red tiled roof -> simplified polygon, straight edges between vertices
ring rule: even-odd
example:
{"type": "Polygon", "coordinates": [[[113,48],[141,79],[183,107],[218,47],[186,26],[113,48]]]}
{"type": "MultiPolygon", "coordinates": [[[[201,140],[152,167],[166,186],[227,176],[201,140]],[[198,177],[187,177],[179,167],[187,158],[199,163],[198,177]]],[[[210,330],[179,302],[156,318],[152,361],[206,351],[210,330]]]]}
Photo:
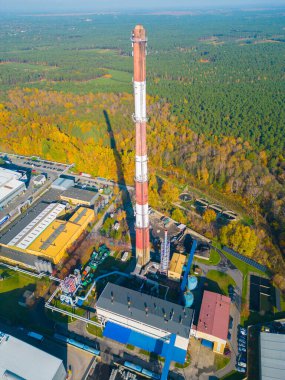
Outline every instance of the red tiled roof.
{"type": "Polygon", "coordinates": [[[198,322],[197,331],[205,333],[221,339],[226,340],[227,338],[229,321],[230,309],[230,305],[231,301],[230,298],[217,293],[215,293],[208,291],[204,291],[202,303],[198,322]]]}

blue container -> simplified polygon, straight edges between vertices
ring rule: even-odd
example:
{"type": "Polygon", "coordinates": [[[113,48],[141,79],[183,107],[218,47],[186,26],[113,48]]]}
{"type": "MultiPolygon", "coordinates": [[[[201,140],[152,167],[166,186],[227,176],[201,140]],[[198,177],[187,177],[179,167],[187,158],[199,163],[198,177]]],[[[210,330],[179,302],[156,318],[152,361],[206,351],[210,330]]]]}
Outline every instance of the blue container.
{"type": "Polygon", "coordinates": [[[158,379],[158,380],[160,379],[160,375],[146,369],[143,369],[142,372],[142,374],[152,379],[158,379]]]}
{"type": "Polygon", "coordinates": [[[132,369],[138,372],[142,372],[142,367],[138,365],[136,365],[130,362],[126,361],[124,363],[125,368],[126,367],[132,369]]]}
{"type": "Polygon", "coordinates": [[[186,291],[184,294],[184,299],[185,307],[191,307],[194,301],[194,298],[193,293],[189,292],[191,291],[186,291]]]}
{"type": "Polygon", "coordinates": [[[190,291],[193,290],[197,287],[198,281],[196,276],[189,276],[188,279],[188,288],[190,291]]]}
{"type": "Polygon", "coordinates": [[[100,351],[87,345],[84,345],[83,348],[84,350],[89,352],[97,356],[101,355],[100,354],[100,351]]]}
{"type": "Polygon", "coordinates": [[[84,345],[84,344],[79,342],[75,340],[70,338],[68,341],[68,343],[78,348],[82,349],[84,345]]]}

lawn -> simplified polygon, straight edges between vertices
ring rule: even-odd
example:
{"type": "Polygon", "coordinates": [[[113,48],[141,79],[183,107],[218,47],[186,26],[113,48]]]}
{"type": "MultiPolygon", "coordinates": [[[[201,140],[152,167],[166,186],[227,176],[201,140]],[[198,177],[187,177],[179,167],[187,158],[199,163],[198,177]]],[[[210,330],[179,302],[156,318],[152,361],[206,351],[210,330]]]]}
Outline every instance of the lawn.
{"type": "Polygon", "coordinates": [[[210,254],[210,256],[209,260],[202,259],[194,257],[194,262],[197,263],[202,263],[206,265],[211,265],[215,266],[218,265],[221,259],[220,255],[219,254],[215,249],[211,249],[210,254]]]}
{"type": "Polygon", "coordinates": [[[210,270],[207,274],[205,284],[205,289],[207,289],[211,291],[221,293],[228,296],[229,295],[228,288],[231,284],[234,288],[236,285],[235,281],[229,276],[225,273],[214,270],[210,270]],[[206,288],[206,284],[207,282],[208,286],[206,288]]]}
{"type": "Polygon", "coordinates": [[[229,363],[230,359],[231,358],[222,355],[216,354],[215,357],[214,361],[214,365],[217,371],[223,368],[229,363]]]}
{"type": "Polygon", "coordinates": [[[260,271],[254,267],[240,260],[226,252],[222,250],[221,244],[220,243],[216,243],[217,248],[221,249],[223,253],[232,263],[238,269],[242,272],[243,276],[243,280],[242,299],[242,303],[245,303],[247,299],[248,277],[249,273],[256,273],[256,274],[264,276],[264,273],[260,271]]]}
{"type": "Polygon", "coordinates": [[[4,280],[0,281],[0,316],[5,319],[11,323],[23,323],[28,322],[29,318],[29,314],[30,310],[19,305],[18,302],[20,298],[26,290],[34,291],[38,280],[34,277],[30,277],[26,275],[0,266],[0,275],[4,277],[4,280]]]}
{"type": "MultiPolygon", "coordinates": [[[[98,337],[103,337],[103,333],[101,328],[97,326],[91,324],[87,324],[86,329],[89,333],[98,337]]],[[[94,317],[92,318],[90,319],[96,322],[98,322],[98,321],[96,317],[94,317]]]]}

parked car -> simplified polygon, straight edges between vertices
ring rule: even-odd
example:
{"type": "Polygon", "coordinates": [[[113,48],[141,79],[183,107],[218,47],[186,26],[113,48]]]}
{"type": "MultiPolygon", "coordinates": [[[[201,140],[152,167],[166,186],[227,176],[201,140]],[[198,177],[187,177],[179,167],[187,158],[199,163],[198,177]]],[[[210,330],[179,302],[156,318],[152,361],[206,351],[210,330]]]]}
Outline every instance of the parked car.
{"type": "Polygon", "coordinates": [[[239,345],[238,349],[239,353],[246,353],[246,348],[244,347],[240,347],[239,345]]]}
{"type": "Polygon", "coordinates": [[[246,371],[246,369],[245,368],[238,365],[236,367],[237,371],[241,373],[245,373],[246,371]]]}
{"type": "Polygon", "coordinates": [[[233,325],[233,319],[230,315],[229,324],[229,329],[232,329],[233,325]]]}

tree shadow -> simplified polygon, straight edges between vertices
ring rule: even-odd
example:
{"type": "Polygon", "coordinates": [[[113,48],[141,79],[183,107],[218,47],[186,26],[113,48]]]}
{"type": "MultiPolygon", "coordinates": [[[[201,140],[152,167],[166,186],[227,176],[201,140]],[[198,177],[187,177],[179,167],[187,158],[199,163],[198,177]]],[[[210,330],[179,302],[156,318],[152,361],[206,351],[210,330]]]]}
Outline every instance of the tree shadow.
{"type": "Polygon", "coordinates": [[[132,255],[135,256],[135,240],[134,211],[131,198],[126,182],[124,174],[121,155],[118,150],[112,127],[108,113],[105,109],[103,113],[109,136],[111,149],[113,150],[114,155],[116,164],[118,181],[121,189],[121,198],[123,207],[126,214],[126,218],[130,235],[132,250],[132,255]]]}

